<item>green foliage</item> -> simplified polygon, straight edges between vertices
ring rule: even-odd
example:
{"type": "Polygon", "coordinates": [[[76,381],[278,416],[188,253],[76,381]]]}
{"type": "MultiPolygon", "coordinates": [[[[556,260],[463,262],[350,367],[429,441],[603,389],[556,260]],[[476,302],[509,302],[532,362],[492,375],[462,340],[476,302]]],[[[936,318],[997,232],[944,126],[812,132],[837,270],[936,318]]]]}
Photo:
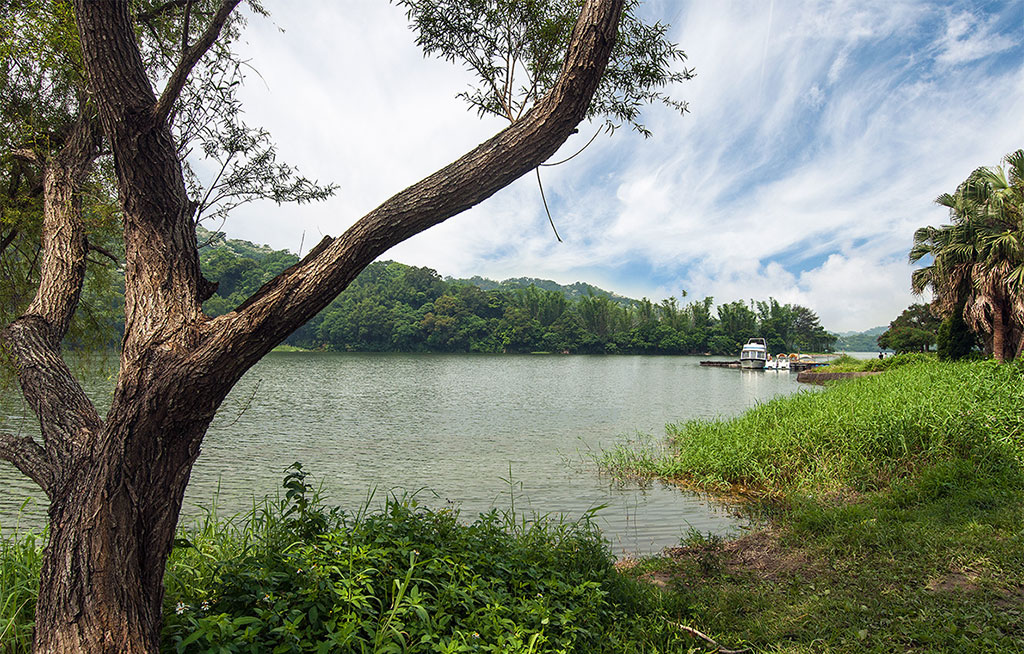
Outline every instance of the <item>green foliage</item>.
{"type": "Polygon", "coordinates": [[[42,553],[45,537],[31,533],[24,534],[15,529],[13,533],[0,531],[0,654],[12,654],[31,651],[34,612],[42,560],[42,553]]]}
{"type": "Polygon", "coordinates": [[[901,353],[913,351],[926,352],[936,341],[936,334],[941,321],[933,315],[930,306],[923,304],[913,304],[902,312],[890,325],[888,329],[878,337],[878,346],[882,349],[886,349],[901,353]]]}
{"type": "Polygon", "coordinates": [[[886,374],[841,382],[821,392],[809,392],[769,401],[734,419],[721,421],[698,420],[668,426],[668,447],[663,451],[624,449],[605,457],[604,463],[619,470],[690,479],[697,483],[716,488],[737,484],[773,493],[785,493],[798,489],[840,490],[848,487],[860,491],[883,488],[926,467],[946,461],[966,459],[983,471],[1024,464],[1024,368],[1020,365],[1000,367],[989,362],[950,363],[894,357],[877,363],[893,367],[886,374]]]}
{"type": "Polygon", "coordinates": [[[557,651],[616,652],[663,651],[680,643],[679,633],[667,626],[657,592],[620,577],[612,565],[613,559],[590,521],[517,521],[512,513],[489,512],[468,525],[460,524],[456,511],[432,511],[418,506],[414,498],[391,498],[380,513],[327,511],[298,464],[287,470],[285,498],[256,507],[251,514],[220,523],[211,515],[183,531],[168,566],[163,651],[171,652],[553,652],[557,651]]]}
{"type": "MultiPolygon", "coordinates": [[[[167,569],[162,651],[180,653],[263,652],[590,652],[625,653],[682,651],[686,638],[667,622],[686,616],[664,604],[658,590],[622,577],[588,513],[580,521],[517,518],[513,512],[490,511],[467,526],[453,510],[426,510],[411,497],[390,498],[380,512],[361,510],[351,514],[325,507],[300,464],[286,469],[284,498],[263,501],[245,515],[221,520],[211,513],[180,530],[167,569]]],[[[0,653],[27,654],[31,647],[32,618],[44,536],[0,536],[0,653]]]]}
{"type": "MultiPolygon", "coordinates": [[[[714,308],[712,297],[681,306],[675,297],[655,303],[646,298],[631,300],[580,282],[565,287],[549,280],[518,278],[499,283],[477,277],[466,280],[441,278],[434,270],[385,261],[372,263],[327,308],[287,339],[287,344],[303,348],[366,351],[523,353],[534,352],[688,354],[710,353],[735,356],[745,340],[763,330],[782,334],[779,351],[827,349],[836,337],[824,331],[812,310],[769,300],[772,308],[757,314],[740,301],[714,308]]],[[[203,304],[207,315],[220,315],[233,309],[264,284],[299,259],[288,252],[233,239],[198,227],[203,274],[220,285],[215,295],[203,304]]]]}
{"type": "Polygon", "coordinates": [[[936,337],[937,349],[937,354],[940,360],[956,361],[970,356],[976,346],[976,337],[963,319],[963,305],[957,305],[952,314],[942,321],[936,337]]]}
{"type": "MultiPolygon", "coordinates": [[[[567,47],[582,4],[577,0],[395,0],[405,9],[417,36],[417,43],[426,53],[465,66],[476,76],[476,84],[471,90],[458,94],[482,115],[492,114],[514,122],[552,87],[561,68],[567,47]]],[[[687,104],[672,99],[663,89],[693,77],[692,70],[672,68],[686,59],[685,53],[667,39],[668,26],[657,22],[648,25],[638,14],[638,0],[627,0],[620,23],[618,37],[605,73],[591,102],[587,117],[602,119],[610,129],[625,123],[646,136],[651,133],[640,121],[641,108],[659,102],[684,114],[687,104]]]]}

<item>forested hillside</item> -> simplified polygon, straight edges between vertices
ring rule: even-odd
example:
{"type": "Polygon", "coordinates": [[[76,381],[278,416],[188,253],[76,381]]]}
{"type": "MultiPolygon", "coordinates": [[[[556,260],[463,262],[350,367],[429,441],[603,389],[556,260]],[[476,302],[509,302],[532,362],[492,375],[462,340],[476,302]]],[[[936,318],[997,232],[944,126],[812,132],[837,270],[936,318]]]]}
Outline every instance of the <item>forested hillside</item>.
{"type": "Polygon", "coordinates": [[[887,330],[887,326],[879,326],[862,332],[848,332],[839,335],[834,348],[838,351],[869,352],[880,349],[877,342],[878,337],[887,330]]]}
{"type": "MultiPolygon", "coordinates": [[[[714,306],[712,297],[682,305],[674,297],[656,303],[647,299],[631,300],[580,282],[566,287],[551,281],[522,278],[497,282],[476,277],[467,280],[443,279],[433,270],[388,261],[372,263],[333,303],[288,339],[289,344],[305,348],[368,351],[497,352],[642,353],[706,353],[735,355],[749,336],[765,336],[773,352],[831,350],[837,338],[823,329],[813,311],[801,306],[779,304],[775,299],[748,304],[740,301],[714,306]]],[[[296,256],[201,230],[201,264],[206,278],[219,283],[218,292],[203,305],[209,315],[219,315],[233,309],[261,285],[298,260],[296,256]]]]}
{"type": "Polygon", "coordinates": [[[499,282],[478,276],[474,276],[467,279],[444,278],[447,282],[473,285],[485,291],[495,290],[512,291],[534,286],[541,290],[557,292],[563,294],[568,300],[577,300],[582,297],[590,295],[605,297],[619,305],[630,306],[634,303],[633,299],[604,290],[584,282],[578,282],[568,285],[562,285],[550,280],[527,277],[511,278],[499,282]]]}

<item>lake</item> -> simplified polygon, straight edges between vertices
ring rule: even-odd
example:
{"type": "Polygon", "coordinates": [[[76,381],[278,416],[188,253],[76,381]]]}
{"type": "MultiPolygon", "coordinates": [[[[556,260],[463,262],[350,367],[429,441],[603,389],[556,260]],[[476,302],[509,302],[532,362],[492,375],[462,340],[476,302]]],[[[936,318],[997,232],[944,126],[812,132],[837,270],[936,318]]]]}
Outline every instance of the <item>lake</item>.
{"type": "MultiPolygon", "coordinates": [[[[512,492],[517,510],[577,518],[598,505],[597,521],[616,553],[650,553],[675,544],[690,529],[727,535],[743,523],[725,507],[661,482],[620,484],[600,474],[590,459],[600,449],[644,433],[660,440],[666,423],[688,419],[732,416],[775,396],[801,391],[794,374],[699,367],[699,357],[671,356],[454,355],[337,353],[273,353],[248,372],[225,402],[206,438],[187,492],[185,514],[196,514],[216,500],[222,516],[252,507],[253,499],[277,493],[285,467],[298,460],[316,478],[329,502],[350,511],[363,505],[372,490],[374,507],[388,494],[416,493],[419,501],[432,507],[456,506],[466,520],[493,507],[508,509],[512,492]]],[[[33,497],[19,520],[39,526],[45,507],[43,495],[8,463],[0,463],[0,526],[10,530],[26,497],[33,497]]],[[[5,391],[3,429],[28,432],[34,424],[23,405],[13,403],[16,390],[5,391]]],[[[107,405],[112,380],[97,375],[86,389],[98,404],[107,405]]]]}

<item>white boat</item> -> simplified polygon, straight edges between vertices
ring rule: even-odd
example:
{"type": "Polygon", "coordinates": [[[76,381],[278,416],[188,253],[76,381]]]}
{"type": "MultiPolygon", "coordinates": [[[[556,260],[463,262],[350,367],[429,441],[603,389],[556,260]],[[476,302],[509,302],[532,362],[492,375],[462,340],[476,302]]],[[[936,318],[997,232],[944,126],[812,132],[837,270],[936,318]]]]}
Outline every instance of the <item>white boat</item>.
{"type": "Polygon", "coordinates": [[[741,368],[752,369],[764,369],[768,356],[767,346],[764,338],[750,338],[747,343],[741,350],[740,359],[741,368]]]}
{"type": "Polygon", "coordinates": [[[773,357],[769,355],[768,360],[765,365],[765,370],[786,371],[790,371],[790,358],[786,355],[783,354],[773,357]]]}

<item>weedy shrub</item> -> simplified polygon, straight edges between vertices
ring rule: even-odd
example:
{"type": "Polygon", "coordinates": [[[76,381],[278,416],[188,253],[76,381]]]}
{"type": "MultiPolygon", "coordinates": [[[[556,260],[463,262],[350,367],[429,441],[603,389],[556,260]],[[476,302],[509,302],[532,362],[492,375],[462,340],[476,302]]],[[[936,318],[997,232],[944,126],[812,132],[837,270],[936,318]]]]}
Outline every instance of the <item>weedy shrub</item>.
{"type": "MultiPolygon", "coordinates": [[[[587,516],[578,521],[517,519],[514,512],[491,511],[467,526],[453,510],[432,510],[418,505],[414,497],[390,498],[381,511],[347,513],[326,506],[298,463],[285,471],[284,496],[259,502],[246,514],[221,519],[212,510],[180,530],[167,569],[162,651],[170,653],[401,652],[483,652],[521,654],[544,652],[649,652],[683,651],[693,642],[672,624],[687,619],[689,606],[673,604],[652,587],[620,575],[598,530],[587,516]]],[[[0,536],[0,654],[29,654],[44,535],[0,536]]]]}
{"type": "Polygon", "coordinates": [[[670,626],[658,592],[618,575],[604,541],[590,521],[517,521],[512,512],[491,511],[466,526],[452,510],[433,511],[418,505],[415,498],[391,498],[380,512],[348,514],[325,508],[300,467],[291,467],[285,481],[286,497],[257,505],[249,515],[223,522],[210,515],[183,531],[168,567],[163,647],[166,652],[573,652],[653,652],[677,649],[684,636],[670,626]]]}

